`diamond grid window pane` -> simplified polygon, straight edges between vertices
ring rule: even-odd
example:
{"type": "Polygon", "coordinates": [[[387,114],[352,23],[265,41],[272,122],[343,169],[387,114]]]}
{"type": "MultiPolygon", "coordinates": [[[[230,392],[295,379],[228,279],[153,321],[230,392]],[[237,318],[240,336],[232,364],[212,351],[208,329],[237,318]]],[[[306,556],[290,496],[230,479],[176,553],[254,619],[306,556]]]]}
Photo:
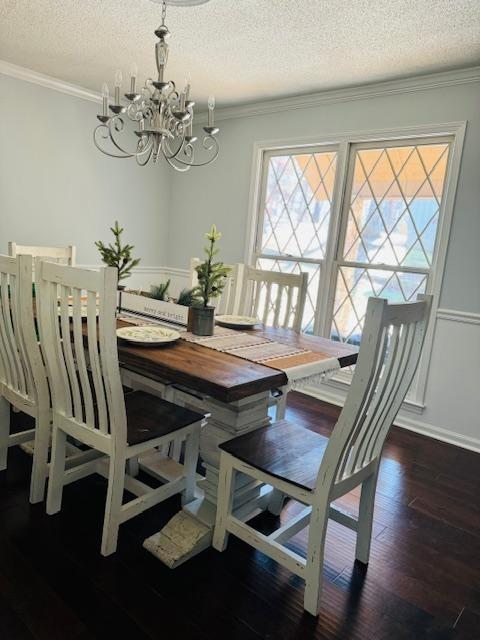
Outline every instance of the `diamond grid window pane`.
{"type": "Polygon", "coordinates": [[[322,260],[325,255],[335,176],[337,153],[329,152],[274,156],[269,159],[263,219],[263,225],[260,252],[267,255],[291,255],[322,260]]]}
{"type": "Polygon", "coordinates": [[[387,298],[391,303],[400,303],[414,301],[418,293],[425,293],[427,275],[423,274],[343,266],[339,268],[334,306],[331,338],[357,345],[361,343],[360,342],[368,300],[371,296],[387,298]]]}
{"type": "Polygon", "coordinates": [[[430,144],[357,150],[356,154],[343,256],[345,261],[408,267],[429,268],[432,262],[437,225],[443,192],[449,151],[449,143],[430,144]]]}
{"type": "MultiPolygon", "coordinates": [[[[317,304],[317,300],[321,270],[321,264],[316,264],[265,258],[257,259],[257,267],[264,270],[277,271],[284,273],[299,273],[303,272],[309,274],[306,300],[302,324],[302,331],[312,334],[314,325],[317,304]]],[[[271,322],[273,318],[273,305],[272,303],[269,315],[269,321],[271,322]]],[[[271,299],[275,300],[274,295],[271,299]]]]}

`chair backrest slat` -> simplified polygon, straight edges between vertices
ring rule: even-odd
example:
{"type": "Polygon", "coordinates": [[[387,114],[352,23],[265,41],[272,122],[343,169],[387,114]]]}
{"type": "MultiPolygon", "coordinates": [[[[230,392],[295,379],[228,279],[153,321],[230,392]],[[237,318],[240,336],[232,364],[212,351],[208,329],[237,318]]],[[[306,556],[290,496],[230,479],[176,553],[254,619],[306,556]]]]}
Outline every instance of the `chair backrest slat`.
{"type": "Polygon", "coordinates": [[[27,400],[34,405],[38,405],[43,409],[49,409],[49,392],[41,353],[35,327],[32,291],[32,256],[22,255],[15,258],[0,255],[0,384],[6,385],[12,393],[17,394],[20,400],[27,400]]]}
{"type": "Polygon", "coordinates": [[[96,321],[97,305],[95,292],[87,291],[87,316],[88,338],[88,350],[90,366],[95,394],[98,417],[99,428],[102,433],[108,433],[108,420],[104,386],[100,362],[99,347],[99,335],[96,321]]]}
{"type": "Polygon", "coordinates": [[[67,264],[70,266],[74,266],[76,262],[76,248],[73,244],[66,247],[52,247],[44,246],[20,245],[13,241],[8,242],[8,252],[11,257],[15,257],[18,255],[30,255],[34,258],[41,258],[67,264]]]}
{"type": "Polygon", "coordinates": [[[386,300],[375,298],[369,300],[358,360],[348,396],[331,437],[320,467],[317,482],[317,492],[348,480],[379,459],[386,437],[412,382],[420,357],[430,314],[431,296],[419,296],[419,302],[389,306],[386,300]]]}
{"type": "Polygon", "coordinates": [[[37,260],[35,267],[38,293],[41,297],[40,314],[40,325],[42,341],[45,345],[46,362],[54,391],[52,398],[54,415],[61,415],[65,420],[105,436],[117,436],[126,442],[126,415],[118,362],[115,313],[117,272],[112,268],[93,271],[37,260]]]}
{"type": "MultiPolygon", "coordinates": [[[[64,340],[61,342],[70,392],[73,410],[73,414],[78,421],[82,421],[83,417],[82,404],[79,385],[78,382],[75,358],[72,347],[72,343],[70,339],[64,340]]],[[[68,336],[70,332],[70,317],[68,300],[70,295],[70,289],[62,284],[59,289],[60,314],[61,332],[62,336],[68,336]]]]}
{"type": "MultiPolygon", "coordinates": [[[[7,272],[2,270],[0,277],[1,297],[1,322],[0,331],[2,335],[4,360],[6,365],[5,371],[7,384],[12,388],[19,391],[21,393],[25,393],[21,370],[20,356],[20,352],[16,336],[14,332],[12,318],[12,310],[10,302],[13,291],[10,287],[15,277],[14,273],[7,272]]],[[[16,269],[16,263],[14,268],[16,269]]]]}
{"type": "Polygon", "coordinates": [[[84,412],[83,415],[83,421],[90,425],[94,424],[94,406],[86,362],[83,340],[82,323],[82,309],[81,290],[74,288],[72,292],[72,316],[74,347],[79,380],[80,381],[84,412]]]}

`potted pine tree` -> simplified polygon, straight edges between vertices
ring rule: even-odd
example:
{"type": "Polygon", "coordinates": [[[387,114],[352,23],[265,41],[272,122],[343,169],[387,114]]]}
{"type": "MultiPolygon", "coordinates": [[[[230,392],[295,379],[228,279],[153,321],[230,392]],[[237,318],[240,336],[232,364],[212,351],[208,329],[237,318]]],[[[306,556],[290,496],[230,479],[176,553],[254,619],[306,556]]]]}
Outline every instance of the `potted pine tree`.
{"type": "Polygon", "coordinates": [[[226,283],[226,278],[231,270],[221,262],[215,262],[214,259],[219,251],[216,245],[221,238],[221,233],[217,231],[216,226],[213,224],[210,230],[205,236],[208,241],[208,246],[203,249],[206,255],[206,260],[198,266],[196,268],[198,283],[193,292],[195,299],[193,306],[190,308],[192,332],[197,335],[206,336],[213,335],[214,331],[214,314],[215,308],[209,304],[212,299],[218,297],[222,292],[226,283]]]}
{"type": "MultiPolygon", "coordinates": [[[[114,237],[114,244],[110,243],[106,245],[101,241],[96,241],[95,244],[101,255],[102,261],[108,266],[116,268],[118,273],[118,282],[130,276],[132,269],[140,263],[140,259],[133,259],[132,256],[133,245],[126,244],[122,245],[121,235],[124,230],[119,225],[117,220],[111,230],[114,237]]],[[[117,289],[121,290],[125,288],[124,285],[119,284],[117,289]]]]}

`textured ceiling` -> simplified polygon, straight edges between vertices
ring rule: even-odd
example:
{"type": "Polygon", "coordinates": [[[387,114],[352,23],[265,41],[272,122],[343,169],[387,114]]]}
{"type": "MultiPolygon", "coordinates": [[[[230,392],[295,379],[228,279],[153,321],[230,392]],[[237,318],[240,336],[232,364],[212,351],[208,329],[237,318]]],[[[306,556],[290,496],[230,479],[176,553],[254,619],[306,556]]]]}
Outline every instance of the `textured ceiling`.
{"type": "MultiPolygon", "coordinates": [[[[285,0],[212,0],[206,4],[187,8],[170,6],[167,13],[167,23],[172,33],[168,77],[181,84],[188,72],[192,78],[192,97],[204,103],[209,93],[215,93],[219,106],[305,93],[480,64],[480,0],[285,0]]],[[[147,0],[0,0],[0,58],[84,87],[99,91],[104,78],[112,85],[115,68],[122,68],[125,76],[135,61],[142,77],[154,75],[154,30],[160,22],[160,6],[147,0]]]]}

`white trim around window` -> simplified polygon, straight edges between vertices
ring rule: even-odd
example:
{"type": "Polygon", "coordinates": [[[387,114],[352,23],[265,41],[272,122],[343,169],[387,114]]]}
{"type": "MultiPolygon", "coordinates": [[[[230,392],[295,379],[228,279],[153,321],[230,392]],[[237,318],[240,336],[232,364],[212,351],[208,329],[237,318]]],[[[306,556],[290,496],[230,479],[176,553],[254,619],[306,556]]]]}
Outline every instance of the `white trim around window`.
{"type": "MultiPolygon", "coordinates": [[[[422,410],[435,329],[435,325],[442,283],[464,141],[467,122],[454,122],[358,132],[347,132],[331,135],[261,141],[254,144],[245,254],[245,262],[250,265],[255,258],[257,247],[258,214],[261,206],[262,192],[268,166],[264,156],[287,150],[292,153],[335,149],[337,153],[337,176],[334,190],[326,255],[322,263],[322,279],[327,282],[330,297],[336,292],[332,282],[336,276],[338,252],[340,246],[341,226],[345,217],[343,210],[349,172],[349,162],[352,158],[351,147],[360,143],[379,144],[403,140],[424,143],[448,136],[451,144],[442,200],[442,213],[439,219],[432,271],[428,284],[428,292],[433,294],[432,320],[426,338],[425,346],[416,381],[408,402],[409,408],[417,412],[422,410]]],[[[325,335],[329,324],[332,301],[318,311],[314,332],[325,335]]],[[[338,376],[337,384],[348,385],[349,375],[343,372],[338,376]]]]}

